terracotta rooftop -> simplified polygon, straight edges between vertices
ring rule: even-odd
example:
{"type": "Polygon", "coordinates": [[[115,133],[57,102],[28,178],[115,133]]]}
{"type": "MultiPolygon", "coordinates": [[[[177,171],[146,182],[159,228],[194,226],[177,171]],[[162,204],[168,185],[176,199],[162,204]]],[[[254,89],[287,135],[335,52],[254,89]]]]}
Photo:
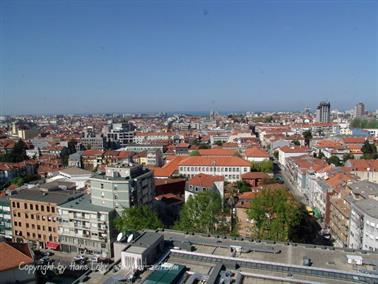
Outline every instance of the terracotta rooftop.
{"type": "Polygon", "coordinates": [[[208,188],[212,187],[213,183],[219,181],[224,181],[224,177],[222,176],[214,176],[201,173],[201,174],[196,175],[189,179],[188,182],[189,185],[199,186],[203,187],[208,188]]]}
{"type": "Polygon", "coordinates": [[[213,149],[202,149],[198,150],[201,156],[234,156],[236,153],[236,151],[231,149],[215,148],[211,148],[213,149]]]}
{"type": "Polygon", "coordinates": [[[300,146],[283,146],[285,147],[281,147],[280,150],[285,153],[305,153],[309,152],[309,148],[308,147],[300,146]]]}
{"type": "Polygon", "coordinates": [[[23,262],[25,266],[25,264],[30,264],[34,261],[30,255],[25,254],[26,250],[22,249],[20,250],[7,243],[3,242],[0,242],[0,272],[20,267],[19,266],[19,264],[23,262]]]}
{"type": "Polygon", "coordinates": [[[191,157],[186,157],[188,158],[182,160],[179,164],[181,166],[238,166],[249,167],[251,163],[238,157],[233,156],[227,157],[208,157],[198,156],[195,156],[191,157]]]}
{"type": "Polygon", "coordinates": [[[245,150],[245,155],[248,157],[268,158],[269,158],[269,156],[268,152],[263,149],[262,149],[258,147],[253,147],[245,150]]]}

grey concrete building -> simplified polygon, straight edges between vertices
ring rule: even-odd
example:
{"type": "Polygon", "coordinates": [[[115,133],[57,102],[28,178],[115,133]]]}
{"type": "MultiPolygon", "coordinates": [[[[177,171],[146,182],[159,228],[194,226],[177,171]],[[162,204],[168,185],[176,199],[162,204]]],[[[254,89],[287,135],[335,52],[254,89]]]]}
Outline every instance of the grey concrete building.
{"type": "Polygon", "coordinates": [[[321,101],[316,110],[316,120],[317,122],[328,123],[330,122],[330,114],[331,112],[330,107],[330,102],[325,102],[323,101],[322,103],[321,101]]]}
{"type": "Polygon", "coordinates": [[[150,170],[138,165],[124,165],[120,164],[115,166],[107,166],[105,174],[97,174],[90,179],[91,187],[91,196],[92,204],[116,209],[118,213],[122,212],[123,208],[135,207],[144,204],[148,204],[154,200],[155,192],[153,174],[150,170]]]}
{"type": "Polygon", "coordinates": [[[133,143],[134,134],[135,130],[135,126],[133,124],[129,123],[110,123],[112,124],[106,126],[103,131],[108,143],[112,144],[114,146],[120,147],[124,147],[128,144],[133,143]]]}
{"type": "Polygon", "coordinates": [[[351,210],[349,224],[348,245],[350,248],[374,251],[378,251],[378,184],[366,181],[358,181],[347,186],[352,190],[352,195],[346,200],[349,202],[351,210]]]}
{"type": "Polygon", "coordinates": [[[111,245],[115,237],[115,231],[113,225],[113,221],[116,214],[114,209],[106,207],[91,204],[91,199],[89,195],[85,195],[75,200],[73,200],[58,207],[59,221],[59,233],[60,249],[65,252],[97,255],[104,258],[112,256],[112,250],[111,245]]]}

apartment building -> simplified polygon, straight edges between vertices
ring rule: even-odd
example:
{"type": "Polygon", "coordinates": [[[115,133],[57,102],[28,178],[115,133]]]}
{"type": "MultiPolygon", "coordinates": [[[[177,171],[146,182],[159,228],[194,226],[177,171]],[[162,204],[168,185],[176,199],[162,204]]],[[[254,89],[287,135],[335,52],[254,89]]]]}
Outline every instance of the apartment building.
{"type": "Polygon", "coordinates": [[[105,174],[98,174],[90,178],[91,190],[91,196],[92,204],[95,205],[111,208],[115,208],[118,213],[121,213],[122,209],[150,203],[154,199],[155,193],[153,174],[150,170],[138,165],[130,165],[118,164],[120,165],[108,166],[107,165],[105,174]]]}
{"type": "Polygon", "coordinates": [[[111,124],[105,127],[103,132],[104,132],[108,143],[111,144],[116,147],[124,147],[128,144],[133,143],[134,133],[135,127],[133,124],[129,123],[111,123],[111,124]]]}
{"type": "Polygon", "coordinates": [[[71,190],[60,190],[56,188],[52,189],[42,188],[35,188],[22,191],[15,195],[10,197],[12,221],[12,229],[13,239],[18,242],[24,242],[28,241],[32,243],[35,248],[42,248],[59,249],[58,216],[57,207],[82,195],[82,193],[71,190]]]}
{"type": "Polygon", "coordinates": [[[348,246],[352,248],[365,250],[378,251],[378,184],[367,181],[358,181],[348,185],[352,192],[348,200],[351,209],[348,240],[348,246]]]}
{"type": "Polygon", "coordinates": [[[97,255],[106,258],[112,257],[112,249],[111,245],[115,238],[115,232],[113,222],[116,215],[115,210],[111,208],[91,204],[91,198],[88,194],[58,206],[59,220],[59,234],[60,250],[64,252],[73,253],[97,255]]]}
{"type": "Polygon", "coordinates": [[[12,225],[11,214],[10,201],[8,196],[6,196],[0,198],[0,237],[4,237],[10,239],[12,239],[12,225]]]}
{"type": "Polygon", "coordinates": [[[245,173],[250,172],[250,162],[249,162],[238,157],[212,157],[192,156],[194,157],[189,157],[183,160],[179,163],[179,174],[183,175],[190,178],[198,174],[203,173],[208,175],[223,176],[226,181],[231,182],[235,182],[241,180],[241,175],[245,173]]]}

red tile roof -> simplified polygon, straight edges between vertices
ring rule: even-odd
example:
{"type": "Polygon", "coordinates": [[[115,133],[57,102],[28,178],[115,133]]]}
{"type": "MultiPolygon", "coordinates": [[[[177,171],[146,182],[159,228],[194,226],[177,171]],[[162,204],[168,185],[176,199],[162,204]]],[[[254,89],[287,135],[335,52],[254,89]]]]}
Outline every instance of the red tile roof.
{"type": "Polygon", "coordinates": [[[177,156],[168,163],[162,167],[159,168],[159,167],[153,169],[155,177],[158,177],[167,178],[173,175],[178,168],[179,164],[182,160],[187,159],[187,156],[177,156]]]}
{"type": "Polygon", "coordinates": [[[269,156],[268,152],[263,149],[262,149],[258,147],[253,147],[245,150],[245,153],[246,157],[252,157],[265,158],[269,158],[269,156]]]}
{"type": "Polygon", "coordinates": [[[201,156],[235,156],[236,152],[235,150],[229,149],[215,148],[211,148],[213,149],[202,149],[198,150],[201,156]]]}
{"type": "Polygon", "coordinates": [[[194,156],[192,157],[188,157],[180,162],[179,165],[182,166],[238,166],[249,167],[251,163],[238,157],[233,156],[227,157],[210,157],[198,156],[194,156]]]}
{"type": "Polygon", "coordinates": [[[347,137],[343,138],[344,143],[351,144],[363,144],[365,142],[366,138],[364,137],[347,137]]]}
{"type": "Polygon", "coordinates": [[[213,183],[216,182],[220,181],[224,181],[224,177],[222,176],[214,176],[201,173],[194,176],[188,180],[188,184],[190,185],[199,186],[203,187],[208,188],[212,187],[213,183]]]}
{"type": "Polygon", "coordinates": [[[23,265],[30,264],[34,261],[33,260],[30,256],[25,254],[19,250],[8,244],[4,242],[0,242],[0,272],[1,272],[19,267],[20,263],[23,263],[23,265]]]}
{"type": "Polygon", "coordinates": [[[309,152],[309,148],[308,147],[300,146],[283,146],[285,147],[281,147],[280,150],[285,153],[305,153],[309,152]]]}
{"type": "Polygon", "coordinates": [[[103,154],[103,150],[89,149],[90,150],[85,150],[83,153],[84,156],[94,156],[101,155],[103,154]]]}
{"type": "Polygon", "coordinates": [[[242,173],[241,177],[243,180],[245,179],[249,180],[247,179],[269,179],[270,177],[269,175],[263,172],[248,172],[243,174],[242,173]]]}
{"type": "Polygon", "coordinates": [[[371,171],[378,171],[378,160],[358,160],[352,159],[347,161],[347,165],[351,165],[352,170],[355,171],[367,171],[368,168],[371,171]]]}

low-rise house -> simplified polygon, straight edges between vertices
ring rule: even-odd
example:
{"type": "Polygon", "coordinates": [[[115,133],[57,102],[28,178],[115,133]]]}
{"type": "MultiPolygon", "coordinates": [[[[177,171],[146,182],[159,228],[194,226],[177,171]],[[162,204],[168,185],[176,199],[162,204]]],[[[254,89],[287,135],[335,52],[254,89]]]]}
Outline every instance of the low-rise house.
{"type": "Polygon", "coordinates": [[[71,182],[73,182],[76,186],[76,188],[85,188],[87,185],[91,176],[93,176],[93,172],[78,168],[73,167],[69,167],[69,168],[62,169],[57,172],[55,176],[47,180],[48,182],[56,180],[65,180],[71,182]]]}
{"type": "Polygon", "coordinates": [[[201,173],[190,178],[187,182],[185,192],[185,203],[189,198],[189,197],[201,192],[210,190],[218,193],[221,197],[223,200],[224,194],[224,177],[222,176],[218,176],[203,174],[201,173]]]}
{"type": "Polygon", "coordinates": [[[4,242],[0,242],[0,283],[28,283],[32,284],[37,283],[36,274],[30,272],[30,270],[24,268],[28,265],[33,265],[33,253],[27,244],[14,243],[4,242]],[[20,265],[23,269],[20,269],[20,265]]]}
{"type": "Polygon", "coordinates": [[[19,176],[26,175],[32,175],[36,173],[37,167],[37,161],[33,160],[26,160],[18,163],[14,163],[0,162],[0,185],[8,182],[14,178],[19,176]]]}
{"type": "Polygon", "coordinates": [[[69,155],[68,160],[68,167],[74,167],[81,168],[82,166],[82,159],[83,151],[78,151],[74,153],[69,155]]]}
{"type": "Polygon", "coordinates": [[[243,181],[247,183],[252,187],[256,187],[262,185],[263,181],[271,178],[269,175],[263,172],[248,172],[241,175],[242,182],[243,181]]]}
{"type": "Polygon", "coordinates": [[[244,155],[246,160],[253,162],[259,162],[269,160],[269,155],[267,151],[258,147],[253,147],[251,148],[247,148],[245,151],[244,155]]]}
{"type": "Polygon", "coordinates": [[[309,149],[308,147],[298,146],[285,146],[278,149],[278,159],[280,164],[284,167],[286,166],[286,159],[290,157],[300,156],[305,155],[309,153],[309,149]]]}
{"type": "Polygon", "coordinates": [[[351,160],[346,161],[345,166],[350,168],[352,173],[360,177],[361,180],[367,180],[373,182],[378,183],[378,160],[361,160],[351,159],[351,160]]]}
{"type": "Polygon", "coordinates": [[[95,170],[97,167],[103,163],[103,157],[104,151],[102,150],[85,150],[83,153],[82,160],[84,169],[91,171],[95,170]]]}

